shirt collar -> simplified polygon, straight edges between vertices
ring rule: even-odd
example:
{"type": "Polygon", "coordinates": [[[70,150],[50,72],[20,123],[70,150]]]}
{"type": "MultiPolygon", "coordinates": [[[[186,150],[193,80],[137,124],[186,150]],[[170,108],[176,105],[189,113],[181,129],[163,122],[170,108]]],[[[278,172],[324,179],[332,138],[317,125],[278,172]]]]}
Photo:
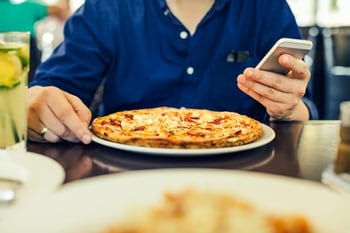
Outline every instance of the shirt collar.
{"type": "MultiPolygon", "coordinates": [[[[220,10],[230,1],[232,0],[215,0],[215,6],[214,6],[216,10],[220,10]]],[[[157,0],[158,3],[163,12],[168,9],[167,8],[166,0],[157,0]]]]}

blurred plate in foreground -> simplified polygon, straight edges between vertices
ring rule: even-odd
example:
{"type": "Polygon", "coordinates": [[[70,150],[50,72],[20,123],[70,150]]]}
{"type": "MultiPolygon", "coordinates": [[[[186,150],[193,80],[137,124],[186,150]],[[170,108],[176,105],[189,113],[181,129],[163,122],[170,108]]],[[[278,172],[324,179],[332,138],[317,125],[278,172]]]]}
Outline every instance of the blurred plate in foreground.
{"type": "Polygon", "coordinates": [[[349,218],[350,214],[350,203],[348,199],[327,188],[320,183],[281,176],[250,172],[233,170],[199,169],[159,169],[156,170],[133,171],[96,177],[66,184],[61,190],[44,199],[39,203],[27,205],[10,213],[4,221],[0,221],[0,232],[21,233],[25,232],[48,233],[73,233],[77,232],[92,233],[102,233],[104,229],[116,223],[123,218],[128,211],[138,205],[153,204],[158,203],[164,191],[176,191],[189,186],[227,192],[248,200],[259,208],[275,213],[297,213],[305,215],[315,226],[316,233],[348,233],[350,228],[349,218]]]}
{"type": "MultiPolygon", "coordinates": [[[[39,200],[57,190],[62,184],[64,182],[65,174],[63,167],[56,161],[46,156],[30,152],[24,152],[23,154],[19,154],[7,156],[0,156],[0,177],[4,179],[9,179],[18,180],[21,184],[17,191],[15,202],[9,205],[3,206],[5,205],[0,206],[0,222],[7,215],[7,211],[28,202],[39,200]]],[[[7,232],[5,231],[0,231],[1,232],[7,232]]]]}

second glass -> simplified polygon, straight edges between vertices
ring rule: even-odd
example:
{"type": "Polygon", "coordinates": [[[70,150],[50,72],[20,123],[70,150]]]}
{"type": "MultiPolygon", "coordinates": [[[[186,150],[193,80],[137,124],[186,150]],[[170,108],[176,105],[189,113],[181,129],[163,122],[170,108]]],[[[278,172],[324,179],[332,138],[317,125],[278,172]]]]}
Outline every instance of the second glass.
{"type": "Polygon", "coordinates": [[[21,151],[21,152],[26,151],[27,127],[26,96],[27,80],[29,68],[29,56],[30,34],[26,32],[5,32],[0,34],[0,154],[21,151]]]}

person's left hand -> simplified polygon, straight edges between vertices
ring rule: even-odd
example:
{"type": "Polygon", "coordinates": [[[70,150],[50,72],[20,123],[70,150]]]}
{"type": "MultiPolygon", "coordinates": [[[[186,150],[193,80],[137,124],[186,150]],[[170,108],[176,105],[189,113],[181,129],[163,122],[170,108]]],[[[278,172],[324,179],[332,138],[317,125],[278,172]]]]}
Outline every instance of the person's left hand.
{"type": "Polygon", "coordinates": [[[286,54],[282,54],[279,59],[280,64],[290,69],[290,71],[286,76],[274,73],[251,68],[246,68],[243,73],[238,76],[237,80],[239,88],[248,95],[260,103],[266,108],[271,120],[309,120],[309,113],[307,108],[302,99],[305,93],[311,75],[307,65],[301,60],[286,54]]]}

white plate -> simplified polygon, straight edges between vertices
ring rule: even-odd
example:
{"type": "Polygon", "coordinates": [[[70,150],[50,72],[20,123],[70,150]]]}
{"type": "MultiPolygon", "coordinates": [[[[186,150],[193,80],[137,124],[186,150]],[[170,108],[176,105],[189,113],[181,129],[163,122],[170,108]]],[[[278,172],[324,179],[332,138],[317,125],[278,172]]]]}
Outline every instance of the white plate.
{"type": "Polygon", "coordinates": [[[31,201],[40,199],[56,190],[63,182],[65,177],[65,173],[63,167],[54,160],[46,156],[30,152],[26,152],[23,154],[19,154],[1,157],[0,155],[0,176],[3,177],[21,180],[23,184],[17,191],[17,195],[15,203],[6,207],[2,206],[0,208],[0,218],[2,218],[5,212],[11,209],[31,201]]]}
{"type": "Polygon", "coordinates": [[[350,213],[350,201],[343,196],[338,194],[320,183],[298,179],[268,174],[234,170],[194,169],[160,169],[156,170],[133,171],[90,178],[67,184],[57,192],[44,199],[39,203],[18,209],[2,222],[0,220],[0,232],[21,233],[25,232],[46,233],[74,233],[78,232],[91,233],[102,233],[102,230],[124,217],[127,211],[139,205],[151,205],[160,200],[161,194],[165,191],[182,189],[189,186],[213,189],[235,194],[251,202],[259,208],[276,213],[284,213],[303,214],[310,219],[317,233],[349,233],[350,227],[349,217],[350,213]]]}
{"type": "Polygon", "coordinates": [[[263,128],[263,137],[251,143],[239,146],[218,148],[198,149],[182,149],[160,148],[146,147],[130,145],[117,143],[102,139],[94,135],[93,136],[93,141],[102,145],[109,147],[127,151],[131,152],[142,153],[152,155],[178,156],[184,155],[188,156],[189,155],[211,155],[229,153],[237,152],[256,148],[265,145],[270,142],[275,138],[275,133],[273,129],[266,125],[262,124],[263,128]]]}

